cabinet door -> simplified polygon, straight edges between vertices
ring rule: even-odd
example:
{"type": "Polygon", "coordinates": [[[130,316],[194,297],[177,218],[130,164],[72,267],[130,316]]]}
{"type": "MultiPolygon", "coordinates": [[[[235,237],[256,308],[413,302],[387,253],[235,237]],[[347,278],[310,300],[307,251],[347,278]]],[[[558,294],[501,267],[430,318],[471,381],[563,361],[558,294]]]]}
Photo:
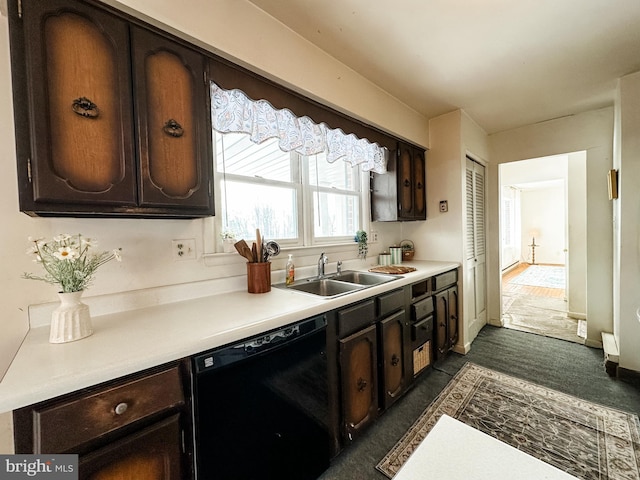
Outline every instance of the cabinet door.
{"type": "Polygon", "coordinates": [[[459,336],[458,311],[458,291],[457,286],[451,288],[447,290],[448,296],[448,339],[451,349],[457,343],[459,336]]]}
{"type": "Polygon", "coordinates": [[[382,353],[382,377],[380,381],[382,387],[384,408],[391,406],[401,395],[404,391],[406,387],[405,352],[406,338],[406,328],[407,330],[405,310],[403,310],[380,322],[381,341],[382,353]]]}
{"type": "Polygon", "coordinates": [[[211,135],[208,102],[208,93],[205,87],[205,58],[199,53],[160,36],[132,26],[132,37],[134,69],[134,87],[137,119],[138,153],[141,174],[140,183],[140,206],[166,206],[196,209],[213,212],[210,188],[212,158],[210,153],[211,135]]]}
{"type": "Polygon", "coordinates": [[[378,406],[377,385],[377,353],[376,326],[372,325],[340,341],[340,361],[343,426],[346,439],[351,440],[366,426],[376,418],[378,406]]]}
{"type": "Polygon", "coordinates": [[[398,183],[397,187],[398,191],[398,216],[405,219],[412,219],[414,216],[414,189],[412,167],[413,158],[412,147],[401,143],[398,150],[398,183]]]}
{"type": "Polygon", "coordinates": [[[426,220],[426,184],[425,155],[423,151],[413,148],[412,175],[412,181],[414,188],[413,193],[414,197],[413,204],[413,218],[416,220],[426,220]]]}
{"type": "Polygon", "coordinates": [[[31,162],[29,176],[32,192],[21,192],[21,209],[28,210],[35,207],[29,202],[92,204],[136,205],[136,179],[134,161],[128,25],[118,18],[82,3],[68,0],[51,0],[46,2],[22,2],[23,8],[29,125],[31,130],[31,162]]]}
{"type": "Polygon", "coordinates": [[[186,478],[181,461],[181,440],[180,415],[176,414],[141,431],[109,445],[88,455],[80,457],[79,464],[79,479],[86,480],[181,480],[186,478]]]}
{"type": "Polygon", "coordinates": [[[450,345],[448,331],[448,323],[449,301],[448,291],[444,291],[435,295],[436,327],[436,347],[438,356],[441,356],[449,350],[450,345]]]}

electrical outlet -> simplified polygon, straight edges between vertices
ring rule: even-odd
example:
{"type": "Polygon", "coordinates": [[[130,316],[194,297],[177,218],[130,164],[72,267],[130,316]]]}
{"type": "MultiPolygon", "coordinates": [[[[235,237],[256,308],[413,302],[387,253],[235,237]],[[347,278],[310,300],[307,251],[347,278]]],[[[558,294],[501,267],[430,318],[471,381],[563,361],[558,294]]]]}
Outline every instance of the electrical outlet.
{"type": "Polygon", "coordinates": [[[369,235],[369,237],[368,242],[373,244],[378,242],[378,232],[372,231],[371,231],[369,235]]]}
{"type": "Polygon", "coordinates": [[[447,212],[448,210],[448,201],[444,200],[439,202],[439,208],[440,212],[447,212]]]}
{"type": "Polygon", "coordinates": [[[196,254],[195,239],[184,239],[180,240],[172,240],[172,257],[174,261],[189,260],[196,260],[196,254]]]}

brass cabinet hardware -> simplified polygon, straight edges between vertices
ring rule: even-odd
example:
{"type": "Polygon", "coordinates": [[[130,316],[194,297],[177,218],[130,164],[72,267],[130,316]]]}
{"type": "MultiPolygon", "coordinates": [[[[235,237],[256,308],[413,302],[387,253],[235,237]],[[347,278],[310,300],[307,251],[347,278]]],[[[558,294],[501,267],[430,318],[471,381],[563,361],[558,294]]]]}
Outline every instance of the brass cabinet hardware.
{"type": "Polygon", "coordinates": [[[99,110],[96,104],[89,99],[85,97],[80,97],[72,101],[72,108],[75,113],[83,117],[88,118],[97,118],[99,115],[99,110]]]}
{"type": "Polygon", "coordinates": [[[167,135],[178,138],[184,134],[184,129],[177,121],[173,119],[168,119],[164,125],[163,130],[167,135]]]}

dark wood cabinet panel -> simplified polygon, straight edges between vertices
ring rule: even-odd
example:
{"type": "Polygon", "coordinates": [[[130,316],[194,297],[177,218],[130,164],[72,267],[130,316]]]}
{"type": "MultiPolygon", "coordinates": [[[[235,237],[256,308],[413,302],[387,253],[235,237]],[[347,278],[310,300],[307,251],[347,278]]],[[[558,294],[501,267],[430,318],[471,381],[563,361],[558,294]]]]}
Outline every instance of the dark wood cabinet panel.
{"type": "Polygon", "coordinates": [[[75,453],[79,455],[79,478],[95,480],[180,480],[193,478],[193,453],[191,428],[190,365],[189,360],[156,368],[14,411],[14,436],[16,453],[75,453]]]}
{"type": "Polygon", "coordinates": [[[213,215],[211,137],[207,70],[208,58],[198,50],[152,27],[132,22],[130,17],[96,3],[73,0],[30,1],[21,3],[21,8],[12,0],[9,4],[9,12],[20,210],[30,215],[69,216],[199,217],[213,215]]]}
{"type": "Polygon", "coordinates": [[[380,322],[381,354],[381,369],[382,377],[380,380],[382,394],[383,408],[387,408],[397,401],[407,388],[406,349],[408,345],[407,338],[407,332],[408,324],[406,320],[405,310],[401,310],[380,322]]]}
{"type": "Polygon", "coordinates": [[[138,154],[141,169],[140,204],[155,206],[185,204],[191,207],[208,208],[210,203],[209,180],[211,173],[207,166],[211,157],[209,149],[211,135],[208,121],[208,93],[203,82],[206,60],[200,54],[140,28],[132,28],[135,103],[137,113],[138,154]]]}
{"type": "Polygon", "coordinates": [[[346,338],[339,341],[340,368],[341,378],[341,399],[344,435],[348,440],[352,440],[356,436],[377,417],[378,404],[377,385],[377,341],[376,326],[372,325],[346,338]]]}
{"type": "Polygon", "coordinates": [[[436,294],[434,298],[435,302],[436,339],[437,355],[441,357],[452,349],[458,341],[459,332],[458,317],[458,291],[457,286],[453,286],[436,294]]]}
{"type": "Polygon", "coordinates": [[[425,151],[411,145],[400,142],[395,152],[391,152],[387,165],[387,172],[383,174],[371,173],[371,213],[373,221],[403,221],[426,220],[426,176],[425,151]]]}
{"type": "Polygon", "coordinates": [[[23,2],[24,34],[30,40],[25,43],[27,64],[29,121],[32,132],[33,150],[29,160],[33,187],[33,202],[78,203],[95,203],[97,196],[104,204],[135,205],[136,195],[136,177],[133,164],[132,107],[130,78],[129,41],[128,26],[124,21],[81,3],[64,0],[52,0],[45,2],[23,2]]]}
{"type": "Polygon", "coordinates": [[[459,339],[459,326],[458,309],[459,305],[458,292],[458,287],[453,287],[448,290],[448,335],[450,347],[453,348],[459,339]]]}
{"type": "Polygon", "coordinates": [[[143,430],[85,456],[79,458],[79,479],[84,480],[182,480],[186,478],[182,460],[182,452],[180,443],[175,440],[181,437],[180,415],[176,414],[143,430]]]}

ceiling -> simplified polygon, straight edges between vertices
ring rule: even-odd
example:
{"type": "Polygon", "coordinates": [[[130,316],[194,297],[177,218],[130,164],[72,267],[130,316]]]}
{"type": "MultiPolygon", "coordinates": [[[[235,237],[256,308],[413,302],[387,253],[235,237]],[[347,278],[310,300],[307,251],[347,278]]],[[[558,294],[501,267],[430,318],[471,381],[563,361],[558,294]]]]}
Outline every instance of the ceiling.
{"type": "Polygon", "coordinates": [[[640,0],[393,0],[249,0],[255,5],[398,99],[429,118],[462,108],[488,133],[492,133],[607,106],[613,105],[617,78],[640,70],[640,0]]]}

